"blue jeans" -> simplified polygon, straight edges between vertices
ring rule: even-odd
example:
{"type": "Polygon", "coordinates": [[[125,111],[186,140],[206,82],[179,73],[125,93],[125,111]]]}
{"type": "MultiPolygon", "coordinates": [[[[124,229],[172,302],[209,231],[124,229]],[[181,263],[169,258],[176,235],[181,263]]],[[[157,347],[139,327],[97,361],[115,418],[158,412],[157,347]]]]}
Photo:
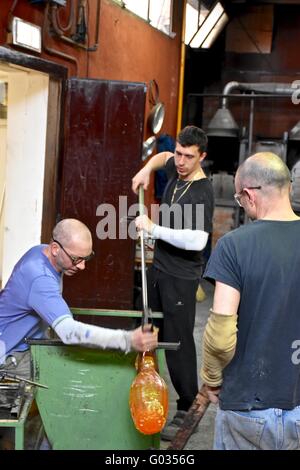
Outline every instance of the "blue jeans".
{"type": "Polygon", "coordinates": [[[214,446],[214,450],[300,450],[300,405],[291,410],[284,410],[273,408],[261,410],[241,411],[218,410],[216,416],[214,446]]]}

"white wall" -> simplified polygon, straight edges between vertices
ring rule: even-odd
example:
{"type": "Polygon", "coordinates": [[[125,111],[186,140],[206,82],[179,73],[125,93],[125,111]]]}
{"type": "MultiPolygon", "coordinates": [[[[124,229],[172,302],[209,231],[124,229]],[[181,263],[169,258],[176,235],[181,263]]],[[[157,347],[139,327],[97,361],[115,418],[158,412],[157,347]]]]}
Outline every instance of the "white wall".
{"type": "Polygon", "coordinates": [[[4,211],[5,185],[6,163],[6,135],[7,123],[6,119],[0,119],[0,289],[2,284],[2,277],[3,255],[3,245],[4,223],[4,211]]]}
{"type": "Polygon", "coordinates": [[[12,68],[8,73],[8,104],[7,127],[7,149],[5,205],[3,241],[3,250],[2,271],[3,279],[2,286],[4,286],[17,260],[32,246],[41,242],[41,232],[43,197],[45,150],[47,121],[48,93],[49,79],[47,75],[31,71],[20,70],[12,68]]]}

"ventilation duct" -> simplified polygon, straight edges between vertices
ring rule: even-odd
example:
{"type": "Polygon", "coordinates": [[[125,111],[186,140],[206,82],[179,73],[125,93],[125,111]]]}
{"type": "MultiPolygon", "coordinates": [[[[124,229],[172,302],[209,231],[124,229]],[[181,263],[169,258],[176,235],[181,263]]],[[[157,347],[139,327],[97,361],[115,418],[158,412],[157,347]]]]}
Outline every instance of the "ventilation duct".
{"type": "Polygon", "coordinates": [[[218,109],[214,116],[207,127],[207,136],[228,137],[237,137],[239,132],[239,128],[231,113],[228,108],[224,107],[218,109]]]}
{"type": "MultiPolygon", "coordinates": [[[[228,97],[224,96],[222,99],[222,104],[213,117],[207,127],[207,136],[234,137],[238,136],[239,128],[228,108],[228,97]]],[[[223,95],[229,95],[234,89],[238,89],[241,92],[245,92],[259,94],[270,94],[291,96],[295,92],[295,88],[292,88],[289,84],[279,83],[244,83],[233,81],[226,84],[223,91],[223,95]]],[[[300,122],[292,129],[295,129],[295,135],[299,136],[296,138],[300,140],[300,122]]]]}

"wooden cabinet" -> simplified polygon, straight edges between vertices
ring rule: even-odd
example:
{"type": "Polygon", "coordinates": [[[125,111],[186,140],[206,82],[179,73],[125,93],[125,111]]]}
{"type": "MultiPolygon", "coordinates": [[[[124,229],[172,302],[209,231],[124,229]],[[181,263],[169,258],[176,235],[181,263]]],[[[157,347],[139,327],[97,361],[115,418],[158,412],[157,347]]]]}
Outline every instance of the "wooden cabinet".
{"type": "Polygon", "coordinates": [[[64,297],[70,306],[75,307],[130,309],[133,303],[133,295],[135,244],[131,238],[119,239],[119,196],[124,197],[128,207],[138,201],[131,190],[131,179],[141,166],[141,157],[146,87],[143,83],[138,83],[84,79],[69,79],[67,83],[65,125],[65,151],[62,166],[61,197],[61,218],[71,217],[79,219],[89,227],[93,236],[94,249],[96,256],[87,265],[85,270],[70,279],[64,278],[64,297]],[[104,211],[98,209],[101,204],[108,204],[115,208],[115,219],[116,227],[115,238],[99,239],[97,232],[97,226],[103,217],[96,214],[104,211]]]}

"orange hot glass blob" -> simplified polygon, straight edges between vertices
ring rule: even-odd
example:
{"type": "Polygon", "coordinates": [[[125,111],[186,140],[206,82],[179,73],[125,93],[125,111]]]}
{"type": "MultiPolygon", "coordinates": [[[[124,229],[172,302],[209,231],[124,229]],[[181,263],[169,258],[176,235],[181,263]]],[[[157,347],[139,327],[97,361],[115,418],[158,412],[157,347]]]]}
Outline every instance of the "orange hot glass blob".
{"type": "Polygon", "coordinates": [[[168,411],[168,390],[165,382],[160,376],[156,370],[156,362],[154,353],[150,352],[138,354],[137,363],[138,373],[131,386],[129,401],[131,414],[136,428],[143,434],[154,434],[160,432],[164,426],[166,422],[168,411]]]}

